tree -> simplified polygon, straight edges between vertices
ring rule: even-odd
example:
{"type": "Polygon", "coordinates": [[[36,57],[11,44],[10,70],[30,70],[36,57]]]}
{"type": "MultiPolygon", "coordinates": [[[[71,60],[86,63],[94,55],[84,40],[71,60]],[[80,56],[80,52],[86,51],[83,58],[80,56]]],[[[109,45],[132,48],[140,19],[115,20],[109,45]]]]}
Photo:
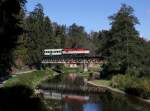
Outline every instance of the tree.
{"type": "Polygon", "coordinates": [[[54,33],[53,38],[54,43],[53,41],[54,45],[53,43],[53,48],[65,48],[66,44],[66,26],[64,25],[59,25],[56,23],[53,24],[54,28],[53,26],[54,33]]]}
{"type": "Polygon", "coordinates": [[[29,34],[28,32],[27,41],[27,51],[28,59],[27,64],[31,66],[36,66],[36,68],[38,68],[40,67],[40,63],[42,58],[42,53],[45,48],[47,48],[51,47],[52,40],[53,35],[53,31],[51,22],[49,18],[44,16],[43,9],[42,5],[41,4],[37,4],[33,12],[32,11],[28,17],[27,17],[25,21],[26,25],[26,30],[28,30],[29,34]]]}
{"type": "Polygon", "coordinates": [[[20,23],[20,19],[16,16],[18,16],[22,6],[24,5],[25,1],[26,0],[4,0],[0,1],[0,15],[1,13],[0,20],[0,42],[1,46],[0,55],[0,76],[3,76],[8,74],[11,69],[12,61],[12,52],[13,50],[16,46],[16,42],[18,38],[18,34],[19,35],[21,34],[23,30],[22,29],[19,25],[20,23]]]}
{"type": "Polygon", "coordinates": [[[25,22],[26,12],[24,8],[25,7],[22,7],[20,12],[18,16],[18,17],[21,21],[20,22],[20,27],[22,27],[24,29],[23,34],[21,34],[18,38],[17,43],[16,41],[17,45],[16,47],[13,51],[13,56],[12,54],[13,60],[12,72],[13,70],[14,72],[16,68],[20,69],[24,67],[26,63],[27,59],[27,47],[26,49],[27,43],[27,31],[25,29],[25,24],[26,26],[25,22]]]}
{"type": "Polygon", "coordinates": [[[75,25],[77,24],[73,24],[69,27],[68,32],[69,40],[71,44],[70,43],[70,47],[74,48],[78,48],[85,47],[87,44],[86,45],[85,40],[87,36],[86,32],[84,31],[84,27],[80,26],[75,25]]]}
{"type": "Polygon", "coordinates": [[[94,45],[95,43],[96,50],[95,48],[95,53],[98,55],[103,55],[104,57],[105,51],[106,53],[108,48],[107,47],[108,44],[106,43],[109,42],[110,32],[106,30],[103,30],[98,32],[92,33],[92,41],[94,45]]]}
{"type": "Polygon", "coordinates": [[[134,16],[133,11],[134,11],[132,7],[125,4],[123,4],[118,12],[112,16],[111,16],[108,18],[112,21],[111,22],[112,27],[111,27],[109,36],[106,43],[101,51],[102,51],[102,54],[108,62],[103,71],[106,73],[106,72],[110,74],[115,74],[122,73],[120,74],[132,73],[136,74],[140,72],[134,72],[141,68],[140,67],[141,61],[143,57],[141,53],[141,51],[143,52],[144,51],[144,47],[143,49],[142,48],[144,45],[144,44],[139,38],[139,34],[135,27],[136,24],[139,24],[138,19],[134,16]],[[139,59],[140,56],[140,61],[139,59]]]}

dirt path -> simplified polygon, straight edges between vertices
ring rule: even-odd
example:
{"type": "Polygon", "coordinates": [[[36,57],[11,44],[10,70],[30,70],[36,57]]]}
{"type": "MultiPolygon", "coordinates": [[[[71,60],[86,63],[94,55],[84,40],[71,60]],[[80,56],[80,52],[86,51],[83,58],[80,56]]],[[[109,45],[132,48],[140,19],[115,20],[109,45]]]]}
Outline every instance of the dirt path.
{"type": "Polygon", "coordinates": [[[17,74],[21,74],[30,73],[36,71],[36,69],[32,69],[34,70],[22,71],[14,73],[17,75],[17,74]]]}

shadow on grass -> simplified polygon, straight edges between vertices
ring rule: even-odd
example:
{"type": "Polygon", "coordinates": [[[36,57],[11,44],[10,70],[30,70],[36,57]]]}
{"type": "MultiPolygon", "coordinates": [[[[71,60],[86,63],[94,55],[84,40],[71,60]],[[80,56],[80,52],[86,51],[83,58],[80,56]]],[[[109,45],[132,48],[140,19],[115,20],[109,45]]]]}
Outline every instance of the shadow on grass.
{"type": "Polygon", "coordinates": [[[0,111],[47,111],[47,110],[44,104],[39,97],[34,96],[33,90],[27,87],[28,86],[19,85],[15,85],[17,86],[2,88],[0,88],[0,111]]]}

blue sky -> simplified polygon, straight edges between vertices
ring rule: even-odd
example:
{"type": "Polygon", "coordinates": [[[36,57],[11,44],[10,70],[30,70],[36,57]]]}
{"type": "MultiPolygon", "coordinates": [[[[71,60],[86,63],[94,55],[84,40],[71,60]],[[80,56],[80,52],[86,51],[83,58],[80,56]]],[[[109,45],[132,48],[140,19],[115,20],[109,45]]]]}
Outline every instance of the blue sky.
{"type": "Polygon", "coordinates": [[[108,29],[112,26],[108,25],[110,24],[110,22],[107,17],[117,12],[120,7],[122,3],[125,3],[132,6],[134,8],[135,12],[134,11],[135,14],[138,18],[141,24],[136,26],[137,30],[141,33],[139,34],[145,38],[145,39],[150,40],[150,0],[28,0],[28,2],[26,5],[27,12],[28,11],[32,11],[37,3],[41,3],[43,6],[45,15],[49,16],[50,19],[54,22],[54,21],[60,24],[65,24],[68,26],[74,23],[76,23],[85,27],[85,30],[89,32],[92,31],[98,31],[104,29],[108,29]]]}

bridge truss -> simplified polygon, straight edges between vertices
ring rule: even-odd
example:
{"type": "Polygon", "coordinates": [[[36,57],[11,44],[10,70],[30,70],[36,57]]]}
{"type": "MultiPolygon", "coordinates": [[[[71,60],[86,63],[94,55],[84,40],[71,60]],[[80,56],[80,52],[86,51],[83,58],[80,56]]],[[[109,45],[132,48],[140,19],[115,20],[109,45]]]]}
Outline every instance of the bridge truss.
{"type": "Polygon", "coordinates": [[[72,55],[54,55],[52,56],[44,56],[41,63],[46,64],[51,63],[52,64],[56,64],[54,63],[59,64],[59,63],[62,64],[67,63],[74,64],[72,63],[79,64],[83,64],[87,63],[85,64],[92,63],[98,64],[103,62],[103,58],[99,56],[93,56],[85,55],[87,56],[83,55],[78,56],[72,55]]]}

